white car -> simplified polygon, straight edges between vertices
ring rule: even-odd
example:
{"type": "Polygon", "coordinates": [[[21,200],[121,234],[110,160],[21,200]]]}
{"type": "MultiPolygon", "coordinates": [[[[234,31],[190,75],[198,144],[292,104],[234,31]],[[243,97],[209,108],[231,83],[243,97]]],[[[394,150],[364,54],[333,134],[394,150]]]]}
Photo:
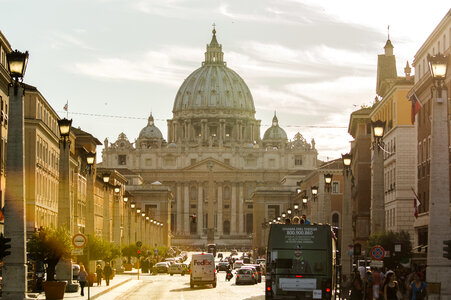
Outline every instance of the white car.
{"type": "Polygon", "coordinates": [[[241,268],[244,264],[245,263],[241,260],[236,260],[234,264],[233,265],[233,269],[237,269],[241,268]]]}
{"type": "Polygon", "coordinates": [[[204,253],[200,254],[193,254],[191,261],[190,283],[190,287],[194,288],[195,285],[210,284],[215,288],[217,283],[216,271],[215,266],[215,262],[213,254],[209,253],[204,253]]]}
{"type": "Polygon", "coordinates": [[[253,269],[251,268],[242,268],[236,271],[236,285],[238,285],[244,283],[256,284],[257,282],[255,277],[255,273],[253,269]]]}

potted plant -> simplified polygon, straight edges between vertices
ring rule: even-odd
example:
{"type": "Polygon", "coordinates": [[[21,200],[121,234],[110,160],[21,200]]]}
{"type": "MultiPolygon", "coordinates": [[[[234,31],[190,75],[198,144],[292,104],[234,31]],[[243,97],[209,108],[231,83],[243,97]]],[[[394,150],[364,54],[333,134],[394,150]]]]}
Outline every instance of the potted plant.
{"type": "Polygon", "coordinates": [[[48,228],[42,228],[33,234],[27,245],[28,252],[33,257],[41,258],[47,265],[47,280],[43,285],[46,297],[46,299],[63,299],[65,290],[67,284],[65,281],[61,282],[55,281],[55,269],[57,264],[61,258],[71,258],[72,245],[69,231],[65,227],[54,228],[50,227],[48,228]]]}

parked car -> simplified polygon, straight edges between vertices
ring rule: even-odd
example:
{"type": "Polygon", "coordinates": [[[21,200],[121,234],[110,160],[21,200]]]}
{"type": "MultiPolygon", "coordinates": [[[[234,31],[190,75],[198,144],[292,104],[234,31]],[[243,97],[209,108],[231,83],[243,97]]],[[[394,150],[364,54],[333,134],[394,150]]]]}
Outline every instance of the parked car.
{"type": "Polygon", "coordinates": [[[180,263],[175,263],[171,265],[170,265],[168,269],[168,273],[172,276],[175,274],[180,274],[183,276],[187,273],[186,266],[180,263]]]}
{"type": "Polygon", "coordinates": [[[168,273],[169,265],[169,263],[165,262],[160,262],[156,264],[155,264],[152,269],[152,273],[168,273]]]}
{"type": "Polygon", "coordinates": [[[170,264],[174,264],[176,261],[176,259],[172,257],[168,258],[166,258],[165,261],[166,262],[170,264]]]}
{"type": "Polygon", "coordinates": [[[236,280],[235,284],[237,285],[246,283],[255,284],[256,282],[255,274],[251,268],[242,268],[238,270],[236,274],[236,280]]]}

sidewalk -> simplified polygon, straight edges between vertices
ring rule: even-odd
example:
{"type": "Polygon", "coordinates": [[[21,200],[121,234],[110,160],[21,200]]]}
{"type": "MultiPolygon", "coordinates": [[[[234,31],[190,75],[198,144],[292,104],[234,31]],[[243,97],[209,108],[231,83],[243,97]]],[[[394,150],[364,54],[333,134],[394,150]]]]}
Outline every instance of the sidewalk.
{"type": "MultiPolygon", "coordinates": [[[[94,286],[90,287],[90,299],[95,299],[126,283],[130,281],[137,276],[136,274],[136,270],[115,275],[113,279],[109,281],[111,285],[107,286],[105,280],[102,280],[102,286],[97,286],[94,282],[94,286]]],[[[77,292],[73,293],[64,293],[64,299],[78,300],[82,300],[88,299],[88,287],[84,287],[84,296],[80,296],[80,287],[77,292]]],[[[46,299],[43,291],[42,293],[38,294],[36,299],[46,299]]],[[[30,295],[31,298],[34,295],[30,295]]]]}

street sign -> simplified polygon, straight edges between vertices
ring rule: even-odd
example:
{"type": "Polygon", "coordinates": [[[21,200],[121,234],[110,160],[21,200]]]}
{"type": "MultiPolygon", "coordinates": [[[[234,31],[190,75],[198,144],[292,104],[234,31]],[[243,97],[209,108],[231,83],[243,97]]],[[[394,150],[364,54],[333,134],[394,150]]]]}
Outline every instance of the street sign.
{"type": "Polygon", "coordinates": [[[142,242],[141,241],[138,241],[137,240],[136,245],[138,248],[142,246],[142,242]]]}
{"type": "Polygon", "coordinates": [[[87,242],[87,237],[84,235],[80,233],[78,233],[74,235],[72,239],[72,244],[73,244],[75,248],[84,248],[86,246],[87,242]]]}
{"type": "Polygon", "coordinates": [[[370,267],[381,268],[383,268],[383,261],[381,260],[372,260],[370,263],[370,267]]]}
{"type": "Polygon", "coordinates": [[[71,253],[72,255],[77,256],[83,255],[83,248],[75,248],[77,249],[73,249],[71,253]]]}
{"type": "Polygon", "coordinates": [[[379,245],[372,247],[372,248],[370,252],[371,256],[373,260],[381,260],[383,259],[385,255],[385,251],[383,247],[379,245]]]}

